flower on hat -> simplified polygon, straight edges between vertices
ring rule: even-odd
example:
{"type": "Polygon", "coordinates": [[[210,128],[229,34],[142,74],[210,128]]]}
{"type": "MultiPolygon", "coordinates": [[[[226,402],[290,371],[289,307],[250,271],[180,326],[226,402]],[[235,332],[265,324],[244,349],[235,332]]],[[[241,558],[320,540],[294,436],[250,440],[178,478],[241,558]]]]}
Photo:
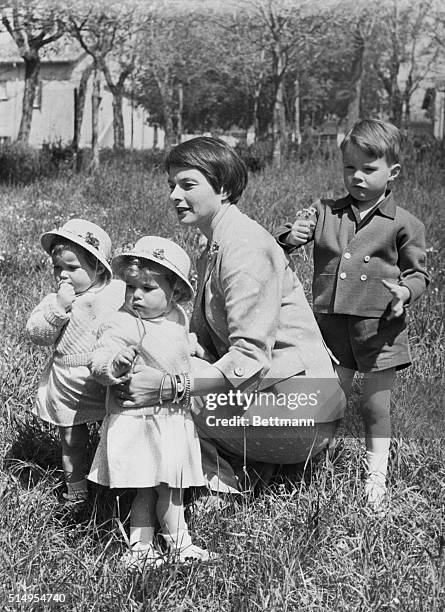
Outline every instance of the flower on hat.
{"type": "Polygon", "coordinates": [[[98,239],[90,232],[86,232],[84,239],[86,243],[92,246],[98,250],[99,250],[100,243],[98,239]]]}
{"type": "Polygon", "coordinates": [[[152,252],[153,257],[154,257],[161,260],[166,259],[165,253],[164,249],[160,248],[158,249],[154,249],[152,252]]]}

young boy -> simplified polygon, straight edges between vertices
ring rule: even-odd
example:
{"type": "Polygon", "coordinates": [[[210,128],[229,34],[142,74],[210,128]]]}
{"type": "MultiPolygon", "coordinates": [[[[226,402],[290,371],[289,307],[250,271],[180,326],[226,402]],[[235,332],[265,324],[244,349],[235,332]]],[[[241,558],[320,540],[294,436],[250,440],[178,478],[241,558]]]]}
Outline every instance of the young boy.
{"type": "Polygon", "coordinates": [[[338,200],[320,200],[293,224],[287,224],[276,233],[277,241],[289,252],[314,239],[313,308],[326,343],[340,363],[337,371],[344,391],[348,395],[356,371],[364,373],[362,407],[366,438],[366,472],[365,491],[369,505],[376,510],[382,506],[386,491],[386,476],[390,442],[390,401],[395,372],[411,364],[404,309],[413,303],[424,291],[429,281],[426,269],[424,226],[416,217],[396,205],[388,186],[399,175],[400,131],[394,126],[381,120],[359,120],[347,134],[341,146],[345,187],[349,195],[338,200]]]}

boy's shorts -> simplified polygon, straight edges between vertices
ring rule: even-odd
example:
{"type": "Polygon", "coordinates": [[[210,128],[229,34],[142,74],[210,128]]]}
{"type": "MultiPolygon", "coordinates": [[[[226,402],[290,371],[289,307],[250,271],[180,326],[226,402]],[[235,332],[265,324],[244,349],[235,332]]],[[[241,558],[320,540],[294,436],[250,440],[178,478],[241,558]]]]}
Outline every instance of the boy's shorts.
{"type": "Polygon", "coordinates": [[[371,318],[340,314],[326,314],[316,313],[316,318],[326,344],[343,367],[362,372],[382,371],[390,368],[403,369],[411,364],[411,358],[405,314],[398,318],[389,321],[385,318],[371,318]]]}

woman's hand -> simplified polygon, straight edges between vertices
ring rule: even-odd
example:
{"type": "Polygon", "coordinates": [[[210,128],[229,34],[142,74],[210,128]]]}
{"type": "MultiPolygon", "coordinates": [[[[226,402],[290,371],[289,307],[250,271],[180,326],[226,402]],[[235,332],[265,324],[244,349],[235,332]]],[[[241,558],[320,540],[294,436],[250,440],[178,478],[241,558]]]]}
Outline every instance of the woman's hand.
{"type": "MultiPolygon", "coordinates": [[[[162,372],[149,366],[135,364],[133,374],[130,380],[114,387],[114,392],[117,402],[122,408],[127,409],[156,405],[159,403],[159,390],[163,375],[162,372]]],[[[163,398],[166,399],[171,391],[171,384],[169,379],[166,379],[163,391],[163,398]]]]}

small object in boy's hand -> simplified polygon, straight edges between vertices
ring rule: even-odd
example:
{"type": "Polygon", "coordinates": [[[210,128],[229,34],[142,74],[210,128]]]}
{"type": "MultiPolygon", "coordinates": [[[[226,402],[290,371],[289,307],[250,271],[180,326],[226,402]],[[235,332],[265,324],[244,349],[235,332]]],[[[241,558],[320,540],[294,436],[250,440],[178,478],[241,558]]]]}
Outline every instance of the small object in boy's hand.
{"type": "Polygon", "coordinates": [[[403,314],[405,305],[409,300],[410,296],[410,292],[408,288],[402,285],[398,284],[392,280],[390,281],[383,279],[381,281],[384,286],[389,290],[393,297],[390,305],[391,307],[391,312],[387,316],[387,320],[392,320],[399,317],[403,314]]]}

